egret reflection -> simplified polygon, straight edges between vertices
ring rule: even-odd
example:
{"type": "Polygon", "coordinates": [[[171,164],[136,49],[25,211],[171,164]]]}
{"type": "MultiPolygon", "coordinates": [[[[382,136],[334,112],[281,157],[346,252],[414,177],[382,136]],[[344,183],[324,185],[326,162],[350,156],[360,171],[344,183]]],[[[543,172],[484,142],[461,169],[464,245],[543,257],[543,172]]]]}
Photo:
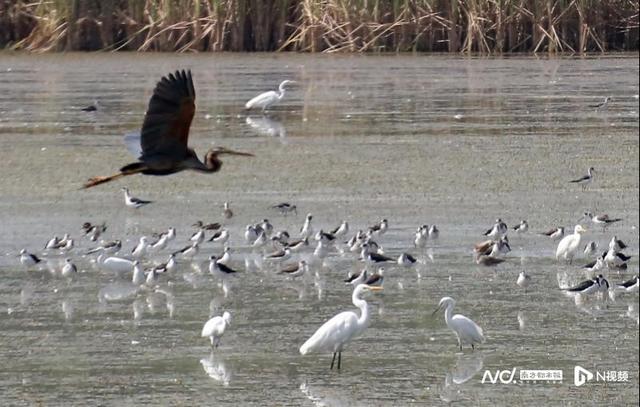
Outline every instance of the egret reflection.
{"type": "Polygon", "coordinates": [[[209,356],[205,358],[200,359],[200,363],[202,366],[206,374],[212,379],[220,383],[227,388],[232,378],[232,370],[227,364],[223,358],[211,352],[209,356]]]}
{"type": "Polygon", "coordinates": [[[266,116],[247,116],[245,120],[246,124],[259,136],[266,136],[284,138],[286,137],[286,130],[283,124],[279,121],[266,116]]]}

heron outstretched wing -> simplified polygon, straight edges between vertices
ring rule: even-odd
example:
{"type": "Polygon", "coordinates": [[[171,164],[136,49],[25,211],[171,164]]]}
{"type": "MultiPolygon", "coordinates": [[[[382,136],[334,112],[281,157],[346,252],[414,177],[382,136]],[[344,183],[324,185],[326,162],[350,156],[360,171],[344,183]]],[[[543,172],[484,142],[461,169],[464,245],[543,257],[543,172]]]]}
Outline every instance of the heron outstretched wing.
{"type": "Polygon", "coordinates": [[[141,131],[141,142],[142,154],[141,159],[149,158],[155,156],[169,156],[181,159],[186,154],[190,126],[195,112],[195,92],[191,72],[182,70],[163,77],[157,84],[150,100],[141,131]]]}

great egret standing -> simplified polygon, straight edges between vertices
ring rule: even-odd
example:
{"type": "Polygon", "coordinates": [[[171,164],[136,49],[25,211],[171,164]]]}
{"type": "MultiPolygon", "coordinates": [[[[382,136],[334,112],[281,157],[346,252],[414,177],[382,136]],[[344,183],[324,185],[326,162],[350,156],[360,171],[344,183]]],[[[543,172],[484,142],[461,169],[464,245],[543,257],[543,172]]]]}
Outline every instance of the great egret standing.
{"type": "Polygon", "coordinates": [[[470,344],[473,350],[475,344],[482,343],[485,341],[482,328],[473,321],[465,316],[458,314],[452,316],[452,312],[455,305],[455,300],[450,297],[443,297],[440,301],[438,306],[433,314],[444,308],[445,310],[445,321],[448,327],[456,334],[460,351],[462,348],[463,344],[470,344]]]}
{"type": "Polygon", "coordinates": [[[574,229],[574,233],[566,236],[559,242],[556,252],[556,258],[559,259],[562,257],[571,263],[576,252],[580,246],[582,234],[587,231],[580,225],[576,225],[574,229]]]}
{"type": "Polygon", "coordinates": [[[201,335],[203,337],[209,337],[211,341],[212,348],[216,348],[219,346],[220,340],[226,329],[227,325],[230,325],[231,320],[231,316],[229,312],[225,311],[222,316],[217,316],[210,319],[206,322],[202,330],[201,335]]]}
{"type": "Polygon", "coordinates": [[[263,112],[265,112],[267,108],[282,100],[286,92],[286,86],[294,84],[297,82],[290,80],[284,80],[279,86],[277,91],[270,91],[262,93],[248,101],[245,105],[245,109],[249,110],[254,109],[262,109],[263,112]]]}
{"type": "Polygon", "coordinates": [[[362,333],[368,325],[370,316],[367,302],[360,297],[367,291],[382,291],[383,287],[374,287],[363,284],[359,284],[354,290],[352,296],[352,303],[361,310],[360,317],[354,311],[345,311],[335,316],[323,324],[300,348],[300,354],[305,355],[311,352],[333,352],[333,356],[330,369],[333,369],[336,357],[338,354],[338,362],[337,369],[341,369],[341,354],[343,347],[355,337],[362,333]]]}
{"type": "Polygon", "coordinates": [[[189,130],[195,111],[195,92],[191,72],[183,70],[170,74],[163,78],[157,83],[147,109],[139,138],[135,135],[128,136],[130,144],[135,144],[140,153],[138,161],[122,167],[118,173],[110,176],[99,176],[91,178],[84,185],[85,189],[126,176],[141,173],[147,175],[165,176],[185,170],[194,170],[199,172],[212,173],[220,170],[222,163],[219,157],[224,154],[246,156],[253,156],[252,154],[234,151],[222,147],[212,148],[206,153],[204,162],[199,159],[195,151],[188,147],[189,130]]]}

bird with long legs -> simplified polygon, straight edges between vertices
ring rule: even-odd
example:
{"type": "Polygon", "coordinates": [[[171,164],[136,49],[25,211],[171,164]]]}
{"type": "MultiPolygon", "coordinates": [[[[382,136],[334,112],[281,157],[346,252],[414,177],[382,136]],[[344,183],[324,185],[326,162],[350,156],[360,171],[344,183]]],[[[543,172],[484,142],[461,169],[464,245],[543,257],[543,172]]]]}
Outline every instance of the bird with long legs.
{"type": "Polygon", "coordinates": [[[450,297],[443,297],[440,301],[438,306],[432,315],[434,315],[443,308],[445,311],[445,321],[447,325],[456,335],[458,342],[459,349],[462,351],[463,344],[467,344],[471,345],[472,349],[475,349],[475,344],[482,344],[485,340],[482,328],[466,316],[459,314],[453,315],[453,309],[455,305],[455,300],[450,297]]]}
{"type": "Polygon", "coordinates": [[[284,97],[286,92],[286,88],[291,85],[295,84],[297,82],[290,80],[285,80],[279,84],[278,91],[268,91],[260,94],[248,101],[245,105],[245,110],[261,109],[263,113],[270,107],[275,104],[281,101],[284,97]]]}
{"type": "Polygon", "coordinates": [[[300,348],[300,353],[303,355],[314,352],[333,352],[333,356],[330,369],[333,369],[335,363],[336,355],[338,356],[337,370],[341,369],[341,354],[345,345],[365,330],[369,323],[370,315],[367,302],[362,298],[363,294],[370,291],[373,292],[384,290],[382,287],[374,287],[363,284],[359,284],[354,290],[352,296],[352,301],[354,305],[360,309],[361,313],[359,317],[354,311],[345,311],[335,316],[323,324],[300,348]]]}
{"type": "Polygon", "coordinates": [[[204,162],[199,159],[195,151],[188,147],[189,130],[195,111],[195,91],[190,70],[183,70],[165,76],[157,83],[147,109],[140,134],[140,154],[138,161],[124,166],[115,174],[108,176],[98,176],[91,178],[84,184],[83,188],[88,188],[115,180],[129,175],[140,174],[160,176],[168,175],[187,170],[191,170],[206,173],[213,173],[220,170],[222,163],[219,157],[223,155],[253,156],[253,154],[231,150],[223,147],[212,148],[205,155],[204,162]]]}

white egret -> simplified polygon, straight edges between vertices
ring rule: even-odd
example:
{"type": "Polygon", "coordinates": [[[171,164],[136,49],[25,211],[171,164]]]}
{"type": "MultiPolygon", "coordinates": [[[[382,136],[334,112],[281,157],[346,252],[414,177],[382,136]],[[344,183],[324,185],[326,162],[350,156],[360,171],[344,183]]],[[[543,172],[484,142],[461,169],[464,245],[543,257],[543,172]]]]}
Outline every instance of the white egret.
{"type": "Polygon", "coordinates": [[[216,349],[219,346],[220,340],[225,331],[227,326],[230,325],[231,320],[231,316],[229,312],[225,311],[222,316],[216,316],[208,320],[205,324],[202,330],[201,337],[209,337],[211,341],[211,346],[216,349]]]}
{"type": "Polygon", "coordinates": [[[582,234],[588,231],[580,225],[576,225],[574,229],[574,233],[566,236],[559,242],[556,252],[556,258],[558,259],[563,258],[571,263],[576,252],[580,246],[582,234]]]}
{"type": "Polygon", "coordinates": [[[263,113],[267,108],[282,100],[285,94],[287,86],[295,84],[297,82],[290,80],[284,80],[279,86],[277,91],[271,91],[265,92],[255,97],[248,101],[245,105],[245,109],[249,110],[254,109],[262,109],[263,113]]]}
{"type": "Polygon", "coordinates": [[[461,351],[463,344],[470,344],[473,350],[475,344],[484,343],[485,339],[482,328],[473,321],[465,316],[458,314],[452,315],[455,304],[455,300],[450,297],[443,297],[440,301],[438,306],[433,313],[434,314],[444,308],[445,310],[445,321],[448,327],[456,334],[458,341],[458,345],[461,351]]]}
{"type": "Polygon", "coordinates": [[[355,289],[352,295],[352,303],[361,310],[360,317],[354,311],[345,311],[335,316],[321,326],[300,348],[300,353],[303,355],[313,352],[333,352],[333,356],[330,369],[333,369],[337,353],[338,357],[338,363],[337,368],[341,369],[341,354],[344,346],[354,338],[363,332],[368,325],[370,316],[367,302],[361,298],[364,293],[368,291],[381,291],[383,287],[376,287],[360,284],[355,289]]]}

